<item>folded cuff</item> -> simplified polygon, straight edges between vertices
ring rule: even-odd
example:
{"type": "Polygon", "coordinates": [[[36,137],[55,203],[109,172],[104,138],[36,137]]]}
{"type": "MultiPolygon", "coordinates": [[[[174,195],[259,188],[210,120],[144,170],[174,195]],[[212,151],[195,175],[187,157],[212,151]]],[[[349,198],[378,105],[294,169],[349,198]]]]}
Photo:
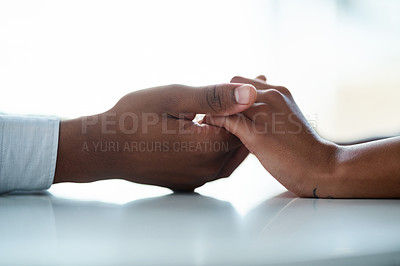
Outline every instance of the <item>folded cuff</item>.
{"type": "Polygon", "coordinates": [[[15,116],[6,115],[0,115],[0,193],[3,193],[18,190],[41,190],[49,188],[53,182],[57,156],[59,129],[60,119],[53,117],[15,116]]]}

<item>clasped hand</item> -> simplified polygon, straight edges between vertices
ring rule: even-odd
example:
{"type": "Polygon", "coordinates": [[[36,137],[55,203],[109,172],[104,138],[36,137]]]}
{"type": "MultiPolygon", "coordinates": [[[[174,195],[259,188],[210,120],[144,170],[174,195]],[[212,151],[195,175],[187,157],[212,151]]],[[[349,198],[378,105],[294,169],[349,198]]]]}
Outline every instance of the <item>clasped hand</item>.
{"type": "Polygon", "coordinates": [[[60,127],[60,137],[55,178],[53,182],[88,182],[112,178],[119,178],[139,183],[157,185],[177,190],[192,190],[210,181],[229,176],[247,155],[248,151],[238,138],[224,129],[193,120],[197,114],[205,114],[213,116],[227,116],[241,112],[249,108],[256,100],[256,89],[250,85],[236,84],[232,83],[201,87],[192,87],[180,85],[170,85],[133,92],[125,96],[111,109],[101,114],[62,121],[60,127]]]}

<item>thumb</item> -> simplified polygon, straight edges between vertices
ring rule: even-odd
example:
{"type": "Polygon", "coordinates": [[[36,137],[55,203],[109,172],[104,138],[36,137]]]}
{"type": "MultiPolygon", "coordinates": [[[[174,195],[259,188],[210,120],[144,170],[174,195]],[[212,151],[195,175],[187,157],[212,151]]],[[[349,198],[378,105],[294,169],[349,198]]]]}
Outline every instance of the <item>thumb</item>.
{"type": "Polygon", "coordinates": [[[185,87],[177,93],[180,95],[174,95],[179,100],[177,106],[174,107],[176,111],[184,113],[206,114],[216,116],[227,116],[241,112],[249,108],[255,101],[257,97],[257,92],[254,86],[245,84],[238,84],[231,83],[227,84],[220,84],[194,88],[195,87],[185,87]]]}

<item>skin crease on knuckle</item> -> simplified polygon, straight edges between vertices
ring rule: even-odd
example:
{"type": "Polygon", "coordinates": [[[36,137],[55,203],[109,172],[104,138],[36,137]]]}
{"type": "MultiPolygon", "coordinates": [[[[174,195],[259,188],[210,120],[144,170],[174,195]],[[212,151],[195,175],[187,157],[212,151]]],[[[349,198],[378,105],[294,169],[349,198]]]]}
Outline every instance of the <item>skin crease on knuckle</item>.
{"type": "MultiPolygon", "coordinates": [[[[213,86],[208,86],[205,91],[205,98],[207,101],[208,107],[212,109],[213,111],[218,113],[226,111],[229,103],[226,101],[230,101],[232,96],[231,95],[227,95],[229,91],[223,89],[220,85],[211,85],[213,86]]],[[[232,92],[233,94],[233,89],[232,92]]]]}

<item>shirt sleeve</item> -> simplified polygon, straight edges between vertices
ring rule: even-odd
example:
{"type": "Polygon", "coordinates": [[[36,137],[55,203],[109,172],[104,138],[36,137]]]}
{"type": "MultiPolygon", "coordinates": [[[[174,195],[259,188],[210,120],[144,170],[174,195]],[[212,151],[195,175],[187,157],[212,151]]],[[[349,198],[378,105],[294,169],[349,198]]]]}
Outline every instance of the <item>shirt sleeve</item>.
{"type": "Polygon", "coordinates": [[[53,182],[56,164],[60,119],[52,117],[16,116],[0,114],[0,193],[4,193],[19,190],[41,190],[49,188],[53,182]]]}

